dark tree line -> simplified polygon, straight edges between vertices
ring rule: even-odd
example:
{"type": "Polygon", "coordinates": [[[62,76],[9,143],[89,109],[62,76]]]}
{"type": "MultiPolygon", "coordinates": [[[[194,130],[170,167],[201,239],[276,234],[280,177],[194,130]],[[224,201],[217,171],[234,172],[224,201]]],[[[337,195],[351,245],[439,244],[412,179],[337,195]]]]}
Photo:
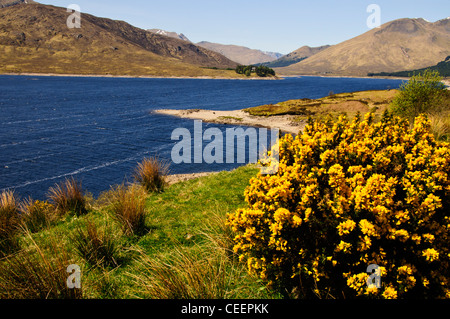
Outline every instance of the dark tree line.
{"type": "Polygon", "coordinates": [[[251,76],[252,73],[256,73],[257,76],[262,77],[271,76],[275,76],[275,71],[272,69],[266,66],[262,66],[244,65],[240,65],[236,67],[236,73],[240,74],[244,74],[247,76],[251,76]]]}

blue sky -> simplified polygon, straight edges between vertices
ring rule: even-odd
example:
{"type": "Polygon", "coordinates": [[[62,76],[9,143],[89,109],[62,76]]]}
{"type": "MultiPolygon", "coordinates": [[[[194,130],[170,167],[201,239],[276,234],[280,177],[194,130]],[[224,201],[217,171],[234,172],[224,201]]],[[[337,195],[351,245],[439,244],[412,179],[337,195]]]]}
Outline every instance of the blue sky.
{"type": "Polygon", "coordinates": [[[247,47],[286,54],[304,45],[317,46],[342,42],[369,30],[366,21],[370,14],[366,12],[369,4],[378,4],[381,9],[381,23],[400,18],[412,18],[421,17],[432,22],[448,17],[450,13],[450,0],[325,0],[319,1],[307,0],[230,0],[226,1],[208,0],[126,0],[36,0],[42,3],[65,7],[71,4],[78,4],[83,12],[98,16],[121,20],[143,29],[156,28],[183,33],[193,42],[206,41],[228,44],[242,45],[247,47]]]}

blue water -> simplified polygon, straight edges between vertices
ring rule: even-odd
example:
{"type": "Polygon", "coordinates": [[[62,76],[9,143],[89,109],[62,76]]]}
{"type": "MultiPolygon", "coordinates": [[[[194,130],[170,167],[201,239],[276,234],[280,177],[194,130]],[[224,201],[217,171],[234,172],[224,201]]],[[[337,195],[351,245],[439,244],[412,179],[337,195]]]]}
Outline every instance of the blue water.
{"type": "MultiPolygon", "coordinates": [[[[157,109],[189,109],[234,110],[292,99],[307,98],[319,98],[327,95],[331,91],[338,93],[374,89],[397,88],[402,82],[398,80],[381,79],[333,78],[310,77],[290,78],[279,81],[214,80],[200,79],[154,79],[12,76],[0,76],[0,190],[13,189],[22,197],[45,198],[48,188],[70,176],[82,181],[83,188],[95,196],[114,185],[130,179],[136,164],[145,157],[156,155],[162,159],[170,160],[172,147],[177,142],[171,140],[172,131],[181,126],[193,131],[193,121],[155,114],[150,111],[157,109]]],[[[186,173],[234,169],[241,164],[186,164],[171,165],[171,173],[186,173]]],[[[203,124],[204,129],[214,126],[224,130],[230,126],[211,124],[203,124]]]]}

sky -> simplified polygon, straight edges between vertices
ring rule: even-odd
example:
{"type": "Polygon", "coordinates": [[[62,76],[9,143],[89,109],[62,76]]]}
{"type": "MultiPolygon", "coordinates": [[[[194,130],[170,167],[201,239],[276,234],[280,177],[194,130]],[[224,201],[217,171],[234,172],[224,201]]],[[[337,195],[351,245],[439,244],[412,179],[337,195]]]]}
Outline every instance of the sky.
{"type": "Polygon", "coordinates": [[[204,41],[245,46],[250,48],[287,54],[305,45],[311,46],[332,45],[347,40],[370,30],[367,21],[373,12],[367,12],[368,5],[375,4],[380,7],[381,24],[400,18],[423,18],[432,22],[446,18],[450,15],[450,0],[280,0],[230,0],[226,1],[210,0],[69,0],[37,0],[38,2],[67,8],[71,4],[79,5],[82,12],[98,16],[125,21],[139,28],[148,29],[156,28],[185,34],[193,43],[204,41]]]}

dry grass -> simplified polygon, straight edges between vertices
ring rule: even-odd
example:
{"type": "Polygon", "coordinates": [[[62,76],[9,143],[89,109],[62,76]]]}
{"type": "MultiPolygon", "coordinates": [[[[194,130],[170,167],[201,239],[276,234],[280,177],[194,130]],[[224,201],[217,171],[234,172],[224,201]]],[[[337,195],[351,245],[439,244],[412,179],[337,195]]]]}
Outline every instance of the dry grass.
{"type": "Polygon", "coordinates": [[[102,229],[90,220],[88,220],[85,229],[79,227],[71,237],[73,244],[78,255],[84,259],[90,265],[94,267],[115,267],[119,266],[119,255],[121,247],[116,239],[109,229],[107,228],[102,229]]]}
{"type": "Polygon", "coordinates": [[[83,195],[82,185],[72,177],[50,188],[48,196],[55,207],[57,212],[62,216],[70,212],[72,212],[79,216],[87,213],[86,204],[85,199],[83,195]]]}
{"type": "Polygon", "coordinates": [[[450,137],[450,116],[445,114],[428,114],[428,118],[430,119],[431,123],[431,132],[434,136],[436,140],[441,141],[449,141],[450,137]]]}
{"type": "Polygon", "coordinates": [[[380,115],[389,105],[398,91],[396,90],[382,90],[376,91],[365,91],[349,93],[343,93],[330,95],[319,99],[302,99],[286,101],[275,104],[263,105],[243,110],[251,115],[258,116],[296,115],[298,120],[304,120],[310,117],[315,117],[320,118],[328,114],[336,115],[345,112],[351,117],[359,113],[375,112],[380,115]]]}
{"type": "Polygon", "coordinates": [[[199,234],[202,239],[199,243],[191,247],[187,247],[177,243],[171,253],[160,253],[151,257],[141,251],[137,260],[140,267],[139,271],[129,275],[132,279],[137,293],[141,298],[162,299],[230,299],[239,298],[244,295],[251,296],[255,298],[267,297],[268,292],[255,277],[250,280],[245,265],[239,262],[238,256],[232,251],[234,235],[231,230],[225,223],[226,217],[218,211],[211,217],[207,219],[199,234]]]}
{"type": "MultiPolygon", "coordinates": [[[[228,252],[215,245],[211,243],[198,249],[194,248],[189,249],[181,246],[174,248],[171,254],[160,254],[151,257],[143,252],[137,261],[140,265],[140,271],[129,275],[132,280],[135,291],[140,297],[154,299],[232,299],[242,295],[244,291],[250,290],[246,281],[248,275],[245,267],[236,261],[238,259],[229,256],[228,252]]],[[[262,290],[254,292],[254,298],[258,298],[258,293],[262,292],[262,290]]]]}
{"type": "Polygon", "coordinates": [[[111,211],[111,215],[121,226],[122,230],[125,235],[143,235],[149,230],[146,226],[146,206],[147,194],[144,188],[139,185],[133,184],[129,186],[121,185],[116,186],[110,191],[102,195],[102,197],[109,205],[111,211]]]}
{"type": "Polygon", "coordinates": [[[137,290],[147,298],[158,299],[217,299],[226,298],[227,294],[226,283],[228,279],[225,270],[226,257],[221,258],[217,256],[211,257],[201,256],[196,256],[190,253],[177,249],[172,255],[167,257],[161,256],[154,258],[150,258],[146,255],[142,255],[139,261],[144,268],[141,274],[132,276],[138,288],[137,290]]]}
{"type": "Polygon", "coordinates": [[[82,297],[82,289],[69,289],[67,285],[67,280],[70,274],[67,271],[67,267],[73,263],[66,253],[64,249],[53,240],[51,250],[45,251],[40,248],[32,239],[28,232],[28,237],[32,243],[30,248],[9,256],[0,261],[0,298],[5,299],[73,299],[82,297]]]}
{"type": "Polygon", "coordinates": [[[14,250],[18,245],[15,238],[20,226],[19,202],[14,192],[9,190],[1,193],[0,196],[0,251],[4,253],[14,250]]]}
{"type": "Polygon", "coordinates": [[[21,218],[22,220],[22,225],[31,232],[34,233],[39,231],[50,226],[57,218],[54,206],[47,202],[37,200],[35,201],[29,198],[20,203],[21,218]]]}
{"type": "Polygon", "coordinates": [[[169,171],[169,164],[160,160],[155,157],[150,158],[145,158],[136,168],[134,174],[135,180],[144,187],[147,191],[152,192],[162,192],[166,185],[165,179],[169,171]]]}

